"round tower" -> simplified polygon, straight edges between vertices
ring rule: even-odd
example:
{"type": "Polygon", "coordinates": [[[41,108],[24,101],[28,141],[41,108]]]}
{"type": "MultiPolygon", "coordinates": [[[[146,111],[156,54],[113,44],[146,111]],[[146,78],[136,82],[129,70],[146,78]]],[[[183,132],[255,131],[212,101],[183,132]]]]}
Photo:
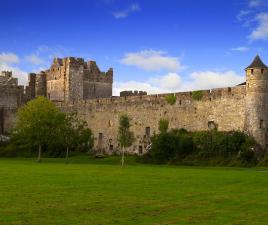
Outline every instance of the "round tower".
{"type": "Polygon", "coordinates": [[[246,111],[245,126],[245,130],[252,136],[253,136],[263,149],[266,149],[267,141],[266,132],[267,134],[268,116],[268,68],[262,61],[258,55],[257,55],[251,64],[245,69],[246,71],[246,111]]]}

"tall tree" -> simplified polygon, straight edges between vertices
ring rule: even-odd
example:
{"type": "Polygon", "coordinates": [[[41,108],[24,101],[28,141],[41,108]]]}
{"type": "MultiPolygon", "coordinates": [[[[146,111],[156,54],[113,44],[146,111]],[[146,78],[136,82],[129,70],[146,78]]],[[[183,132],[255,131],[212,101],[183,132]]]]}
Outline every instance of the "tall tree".
{"type": "Polygon", "coordinates": [[[77,129],[75,127],[76,122],[74,114],[65,114],[62,119],[63,121],[63,122],[60,126],[58,132],[61,133],[60,138],[61,136],[60,141],[66,149],[65,158],[67,164],[69,158],[69,154],[70,146],[74,144],[75,141],[78,137],[77,129]]]}
{"type": "Polygon", "coordinates": [[[118,139],[118,141],[122,149],[122,154],[121,163],[122,167],[124,165],[124,161],[125,147],[127,147],[131,146],[134,140],[134,133],[130,131],[130,126],[131,126],[129,117],[125,114],[123,115],[121,115],[119,119],[118,139]]]}
{"type": "Polygon", "coordinates": [[[13,135],[26,143],[30,144],[30,145],[38,147],[38,156],[37,161],[40,162],[42,155],[42,147],[46,146],[55,141],[56,141],[58,132],[60,125],[64,122],[64,118],[63,114],[59,110],[53,103],[44,97],[40,97],[28,102],[26,105],[20,108],[17,114],[17,122],[14,130],[13,135]]]}

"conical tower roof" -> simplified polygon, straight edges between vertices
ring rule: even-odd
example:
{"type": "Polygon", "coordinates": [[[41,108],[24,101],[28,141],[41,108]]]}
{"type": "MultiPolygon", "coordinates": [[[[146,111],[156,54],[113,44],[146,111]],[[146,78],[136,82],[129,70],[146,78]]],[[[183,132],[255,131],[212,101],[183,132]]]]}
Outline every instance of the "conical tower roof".
{"type": "Polygon", "coordinates": [[[245,69],[252,68],[268,68],[262,61],[259,56],[258,54],[254,59],[253,62],[245,69]]]}

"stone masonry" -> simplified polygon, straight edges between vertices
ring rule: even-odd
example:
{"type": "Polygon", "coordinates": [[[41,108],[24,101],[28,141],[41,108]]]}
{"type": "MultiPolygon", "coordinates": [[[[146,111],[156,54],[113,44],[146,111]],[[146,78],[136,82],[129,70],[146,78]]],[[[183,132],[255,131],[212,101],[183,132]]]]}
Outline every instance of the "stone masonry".
{"type": "Polygon", "coordinates": [[[18,84],[18,79],[13,77],[11,71],[2,71],[0,75],[0,135],[5,133],[10,130],[13,126],[15,122],[15,114],[18,108],[26,101],[26,97],[24,93],[24,87],[19,85],[18,84]]]}
{"type": "MultiPolygon", "coordinates": [[[[113,74],[112,69],[105,73],[100,71],[94,61],[86,62],[82,59],[73,58],[55,59],[50,69],[39,74],[29,74],[29,86],[26,87],[25,98],[29,99],[39,95],[43,95],[53,100],[62,111],[69,112],[77,112],[79,116],[85,120],[94,133],[95,139],[94,147],[96,151],[101,151],[107,154],[118,153],[119,149],[117,138],[118,123],[120,115],[127,114],[131,119],[132,126],[131,128],[135,135],[135,143],[127,151],[132,154],[144,154],[150,141],[150,136],[154,133],[158,132],[158,121],[162,118],[168,119],[170,123],[170,128],[184,128],[190,131],[196,131],[213,129],[215,126],[220,131],[226,131],[239,130],[253,136],[262,148],[265,150],[268,142],[267,135],[268,107],[268,68],[257,55],[251,65],[246,68],[246,82],[238,86],[207,90],[202,90],[202,98],[198,100],[194,99],[193,92],[183,92],[166,94],[148,95],[144,92],[133,92],[127,91],[121,93],[121,97],[112,97],[112,88],[113,74]],[[176,102],[172,106],[166,99],[167,95],[172,95],[176,96],[176,102]]],[[[6,102],[2,98],[0,102],[6,102]]]]}
{"type": "Polygon", "coordinates": [[[30,87],[35,90],[35,97],[40,95],[48,97],[51,100],[57,102],[65,102],[76,101],[82,99],[104,98],[112,96],[113,70],[111,68],[106,72],[101,72],[97,65],[94,61],[85,62],[84,59],[80,58],[69,57],[64,59],[55,58],[50,68],[37,74],[30,74],[30,82],[32,81],[33,86],[30,87]]]}

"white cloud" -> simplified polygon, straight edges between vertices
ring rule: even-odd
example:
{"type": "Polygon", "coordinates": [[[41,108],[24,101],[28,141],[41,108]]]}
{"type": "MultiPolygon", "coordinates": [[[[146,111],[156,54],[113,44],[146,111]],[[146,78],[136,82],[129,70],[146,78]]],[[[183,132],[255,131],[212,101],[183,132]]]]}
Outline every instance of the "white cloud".
{"type": "Polygon", "coordinates": [[[165,52],[161,51],[149,50],[143,50],[143,51],[131,53],[127,53],[121,61],[121,63],[125,64],[126,65],[135,66],[142,69],[149,71],[158,71],[163,69],[174,72],[177,71],[182,68],[182,66],[178,58],[174,57],[167,56],[165,52]]]}
{"type": "Polygon", "coordinates": [[[128,8],[121,10],[120,10],[113,12],[113,16],[117,19],[122,19],[128,17],[129,15],[130,14],[134,12],[140,11],[140,7],[139,4],[135,3],[131,4],[128,8]]]}
{"type": "Polygon", "coordinates": [[[27,72],[22,71],[20,68],[16,67],[3,63],[0,62],[0,71],[12,71],[13,77],[18,78],[18,83],[21,85],[26,85],[28,82],[28,76],[27,72]]]}
{"type": "Polygon", "coordinates": [[[151,94],[162,93],[163,91],[158,87],[154,86],[149,83],[143,82],[139,82],[131,80],[132,81],[122,82],[114,82],[113,93],[114,96],[119,96],[119,95],[121,91],[130,90],[147,91],[147,93],[151,94]]]}
{"type": "Polygon", "coordinates": [[[150,78],[148,82],[157,86],[164,90],[167,90],[172,91],[176,90],[181,86],[182,82],[181,77],[176,73],[170,73],[161,77],[156,77],[150,78]]]}
{"type": "Polygon", "coordinates": [[[230,50],[235,51],[242,52],[246,52],[250,50],[250,48],[248,47],[242,46],[240,47],[233,48],[230,50]]]}
{"type": "Polygon", "coordinates": [[[261,0],[250,0],[248,6],[251,7],[257,7],[261,5],[261,0]]]}
{"type": "Polygon", "coordinates": [[[251,13],[250,12],[249,10],[241,10],[237,16],[237,18],[240,22],[241,21],[247,16],[251,13]]]}
{"type": "Polygon", "coordinates": [[[130,90],[134,91],[135,90],[141,91],[145,91],[150,94],[165,93],[171,92],[175,92],[179,89],[182,84],[181,77],[176,73],[170,73],[163,76],[152,77],[147,80],[148,81],[142,82],[133,81],[121,82],[115,82],[114,85],[113,91],[113,95],[119,95],[120,91],[130,90]]]}
{"type": "Polygon", "coordinates": [[[186,91],[199,90],[204,90],[214,88],[235,86],[245,81],[245,77],[237,74],[233,71],[218,72],[214,71],[202,71],[200,72],[195,72],[191,74],[188,80],[182,79],[180,75],[176,73],[170,73],[166,75],[159,77],[150,77],[147,81],[143,82],[130,81],[124,82],[115,82],[114,84],[113,95],[119,95],[120,91],[129,90],[147,91],[148,94],[167,93],[186,91]]]}
{"type": "Polygon", "coordinates": [[[245,77],[243,76],[238,75],[236,72],[232,71],[219,72],[215,71],[202,71],[200,72],[195,72],[190,75],[190,80],[184,83],[182,89],[185,90],[190,91],[188,90],[207,89],[216,88],[234,86],[239,84],[245,81],[245,77]]]}
{"type": "Polygon", "coordinates": [[[16,54],[12,53],[1,53],[0,56],[0,71],[12,71],[14,77],[18,78],[18,80],[19,84],[24,85],[26,85],[28,80],[28,76],[26,72],[22,71],[19,67],[15,66],[14,65],[14,64],[18,64],[20,61],[19,57],[16,54]]]}
{"type": "Polygon", "coordinates": [[[25,57],[26,61],[34,65],[40,65],[45,63],[45,61],[41,58],[35,54],[33,54],[25,57]]]}
{"type": "Polygon", "coordinates": [[[256,15],[256,18],[255,18],[258,24],[258,25],[255,30],[254,29],[250,35],[249,34],[249,39],[252,40],[268,40],[268,12],[264,12],[266,13],[260,13],[256,15]]]}
{"type": "Polygon", "coordinates": [[[16,54],[12,53],[6,53],[4,52],[0,54],[0,63],[12,64],[16,64],[19,63],[19,58],[16,54]]]}

